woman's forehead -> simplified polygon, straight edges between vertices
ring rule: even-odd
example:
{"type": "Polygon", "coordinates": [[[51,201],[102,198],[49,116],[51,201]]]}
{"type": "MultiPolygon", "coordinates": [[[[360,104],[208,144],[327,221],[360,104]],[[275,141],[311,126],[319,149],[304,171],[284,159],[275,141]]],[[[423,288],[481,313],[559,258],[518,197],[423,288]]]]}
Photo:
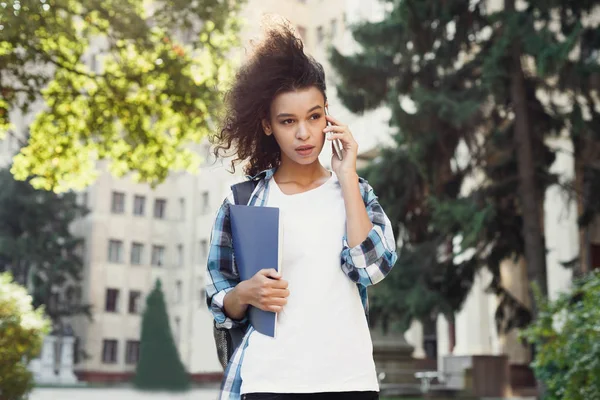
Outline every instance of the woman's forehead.
{"type": "Polygon", "coordinates": [[[325,99],[322,93],[318,88],[311,86],[312,87],[283,92],[277,95],[273,100],[271,106],[271,110],[275,115],[281,113],[305,113],[317,105],[323,105],[325,99]]]}

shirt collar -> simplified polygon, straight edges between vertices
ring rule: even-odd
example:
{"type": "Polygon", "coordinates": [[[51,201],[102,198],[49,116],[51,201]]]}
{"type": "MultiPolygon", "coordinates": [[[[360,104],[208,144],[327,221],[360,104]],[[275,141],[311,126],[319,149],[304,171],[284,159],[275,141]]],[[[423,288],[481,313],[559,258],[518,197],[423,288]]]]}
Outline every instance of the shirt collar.
{"type": "Polygon", "coordinates": [[[246,178],[250,180],[255,180],[260,179],[262,178],[266,180],[270,180],[273,176],[275,172],[277,169],[275,166],[274,168],[268,169],[261,172],[253,176],[247,175],[246,178]]]}

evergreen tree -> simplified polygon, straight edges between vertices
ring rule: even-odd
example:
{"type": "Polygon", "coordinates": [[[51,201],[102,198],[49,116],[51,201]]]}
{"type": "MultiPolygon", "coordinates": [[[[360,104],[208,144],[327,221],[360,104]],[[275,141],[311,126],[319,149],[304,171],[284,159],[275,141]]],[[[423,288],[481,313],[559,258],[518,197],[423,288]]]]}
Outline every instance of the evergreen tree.
{"type": "Polygon", "coordinates": [[[12,273],[16,282],[28,287],[32,295],[34,308],[44,304],[46,314],[51,318],[55,326],[59,325],[63,317],[79,314],[89,314],[89,305],[83,304],[79,295],[83,269],[83,262],[81,255],[83,242],[82,238],[74,236],[70,230],[71,224],[86,213],[86,209],[78,203],[75,193],[59,194],[35,189],[27,182],[15,180],[8,169],[1,169],[0,174],[0,239],[0,272],[7,271],[12,273]]]}
{"type": "MultiPolygon", "coordinates": [[[[389,0],[389,13],[382,22],[358,24],[352,32],[361,49],[357,54],[344,55],[333,48],[330,59],[339,72],[338,93],[350,111],[360,112],[382,105],[391,108],[395,147],[383,150],[380,162],[373,163],[365,172],[395,224],[404,243],[399,262],[387,284],[373,290],[373,303],[381,310],[403,311],[406,318],[428,318],[441,312],[450,317],[460,308],[470,290],[476,269],[487,267],[494,277],[490,288],[502,299],[497,314],[498,326],[507,329],[528,324],[531,314],[501,286],[500,263],[507,258],[526,257],[529,280],[546,290],[545,247],[541,221],[543,192],[559,180],[548,171],[555,155],[546,143],[548,137],[564,135],[566,129],[576,125],[579,129],[568,132],[586,143],[598,143],[598,105],[589,88],[598,75],[598,53],[600,34],[587,20],[599,1],[530,1],[517,10],[512,0],[506,0],[504,9],[490,10],[486,1],[389,0]],[[540,91],[550,96],[567,92],[569,100],[563,108],[541,96],[540,91]],[[416,110],[404,110],[404,98],[413,100],[416,110]],[[586,108],[586,118],[581,117],[581,107],[586,108]]],[[[533,314],[538,310],[532,296],[533,314]]],[[[576,158],[581,153],[576,142],[576,158]]],[[[594,159],[588,155],[587,166],[594,159]]]]}
{"type": "Polygon", "coordinates": [[[198,155],[191,150],[189,145],[200,140],[213,130],[215,117],[220,113],[223,86],[231,75],[231,50],[237,43],[239,1],[202,0],[194,1],[158,0],[149,2],[142,0],[91,0],[87,1],[57,0],[7,0],[0,5],[0,140],[10,130],[12,117],[21,112],[36,112],[36,117],[29,127],[30,139],[15,158],[12,171],[19,180],[31,177],[33,187],[63,191],[83,188],[95,180],[97,160],[106,160],[113,174],[120,177],[131,171],[135,180],[155,185],[163,181],[171,170],[196,170],[198,155]]]}
{"type": "Polygon", "coordinates": [[[146,300],[146,308],[143,315],[140,349],[140,356],[137,366],[134,381],[135,387],[142,390],[156,390],[183,391],[189,389],[189,377],[180,359],[179,354],[172,335],[160,280],[157,280],[154,288],[146,300]]]}

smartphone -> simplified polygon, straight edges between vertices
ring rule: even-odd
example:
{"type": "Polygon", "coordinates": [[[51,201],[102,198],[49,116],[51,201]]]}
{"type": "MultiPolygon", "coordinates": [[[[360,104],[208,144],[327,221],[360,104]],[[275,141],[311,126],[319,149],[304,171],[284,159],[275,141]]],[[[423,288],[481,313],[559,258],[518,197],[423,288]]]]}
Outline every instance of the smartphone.
{"type": "MultiPolygon", "coordinates": [[[[343,159],[343,154],[342,152],[343,146],[340,139],[336,139],[332,141],[332,146],[336,155],[340,161],[343,159]]],[[[325,115],[329,115],[327,106],[326,108],[325,106],[325,115]]],[[[331,126],[331,124],[328,119],[327,122],[327,126],[331,126]]]]}

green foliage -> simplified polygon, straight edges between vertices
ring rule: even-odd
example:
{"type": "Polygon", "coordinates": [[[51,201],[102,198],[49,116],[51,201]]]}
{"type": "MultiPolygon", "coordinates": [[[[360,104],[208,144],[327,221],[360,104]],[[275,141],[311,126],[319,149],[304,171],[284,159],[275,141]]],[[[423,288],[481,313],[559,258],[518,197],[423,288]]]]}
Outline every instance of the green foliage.
{"type": "Polygon", "coordinates": [[[0,400],[19,400],[30,391],[33,385],[33,377],[27,368],[27,364],[40,353],[43,336],[48,333],[50,325],[49,321],[44,315],[43,308],[34,309],[32,305],[32,299],[28,294],[25,288],[14,282],[10,273],[0,273],[0,400]]]}
{"type": "MultiPolygon", "coordinates": [[[[598,153],[590,150],[600,144],[600,105],[589,88],[598,82],[600,66],[596,56],[600,50],[600,32],[591,25],[582,23],[600,1],[529,1],[526,7],[510,12],[506,10],[492,11],[484,1],[388,0],[388,13],[382,21],[361,23],[353,27],[353,34],[360,47],[358,53],[346,55],[333,48],[329,58],[338,72],[338,94],[350,111],[361,112],[381,106],[390,107],[394,145],[381,151],[381,155],[362,172],[374,187],[402,242],[402,255],[387,281],[370,291],[375,312],[388,318],[394,315],[405,322],[415,319],[428,319],[442,312],[449,316],[458,311],[470,290],[477,269],[488,268],[493,278],[489,289],[501,298],[495,318],[500,329],[525,326],[531,319],[530,312],[505,290],[500,279],[500,262],[524,257],[526,244],[523,234],[523,219],[537,217],[521,214],[522,200],[517,190],[521,180],[515,145],[515,103],[511,93],[513,44],[521,43],[523,65],[526,113],[529,123],[535,185],[522,188],[524,193],[542,192],[560,179],[548,171],[556,156],[546,143],[547,138],[563,134],[568,127],[575,146],[577,160],[592,169],[598,153]],[[553,94],[564,94],[573,107],[566,107],[557,100],[541,100],[553,94]],[[411,99],[415,107],[405,108],[405,99],[411,99]],[[581,52],[571,52],[577,46],[581,46],[581,52]],[[586,109],[586,117],[582,118],[581,109],[586,109]]],[[[587,200],[583,222],[589,222],[597,210],[597,203],[587,200]]],[[[593,199],[597,184],[587,191],[593,199]]]]}
{"type": "Polygon", "coordinates": [[[143,315],[140,350],[140,358],[137,365],[134,381],[135,387],[142,390],[156,390],[183,391],[189,389],[189,377],[180,359],[171,331],[160,280],[157,280],[154,289],[146,299],[146,308],[143,315]]]}
{"type": "Polygon", "coordinates": [[[83,240],[71,233],[70,227],[75,220],[85,214],[86,210],[78,204],[75,193],[58,194],[41,190],[36,190],[27,182],[15,180],[8,169],[1,169],[0,174],[0,258],[0,271],[10,271],[18,283],[28,286],[32,293],[34,306],[45,305],[46,314],[56,323],[60,322],[61,317],[88,312],[90,308],[77,298],[83,271],[83,261],[81,257],[83,240]]]}
{"type": "Polygon", "coordinates": [[[0,9],[0,137],[9,129],[11,111],[36,112],[35,120],[29,127],[29,142],[14,159],[13,174],[20,180],[31,178],[32,186],[58,192],[83,188],[95,180],[97,160],[108,160],[111,173],[120,177],[130,172],[134,180],[155,185],[163,181],[171,170],[195,170],[199,160],[189,145],[200,140],[215,128],[214,123],[221,110],[222,89],[232,75],[231,52],[237,43],[239,1],[202,0],[196,1],[161,0],[150,2],[139,0],[94,0],[83,2],[68,0],[8,0],[0,9]],[[36,99],[42,99],[42,106],[34,105],[36,99]]]}
{"type": "Polygon", "coordinates": [[[544,382],[547,389],[545,399],[554,400],[595,400],[600,399],[600,310],[600,273],[594,273],[574,283],[573,289],[567,293],[561,294],[557,301],[547,302],[538,294],[539,303],[543,304],[536,320],[521,334],[524,338],[535,345],[537,350],[532,366],[538,379],[544,382]]]}

